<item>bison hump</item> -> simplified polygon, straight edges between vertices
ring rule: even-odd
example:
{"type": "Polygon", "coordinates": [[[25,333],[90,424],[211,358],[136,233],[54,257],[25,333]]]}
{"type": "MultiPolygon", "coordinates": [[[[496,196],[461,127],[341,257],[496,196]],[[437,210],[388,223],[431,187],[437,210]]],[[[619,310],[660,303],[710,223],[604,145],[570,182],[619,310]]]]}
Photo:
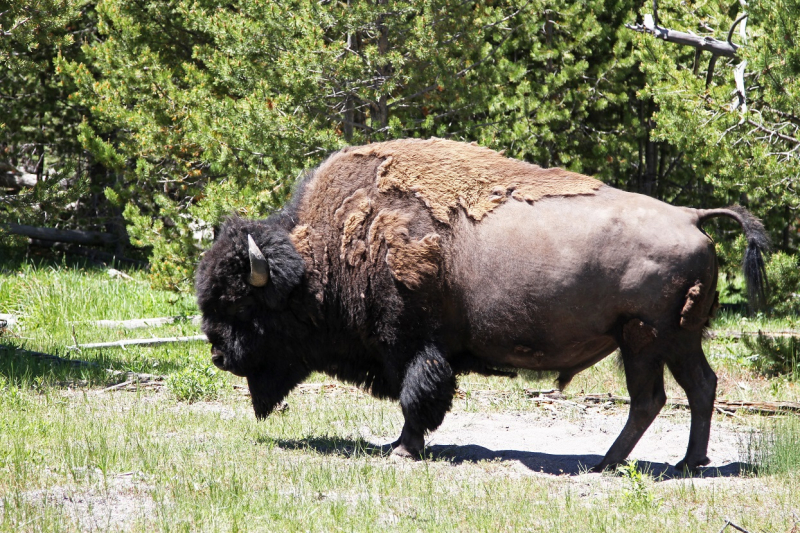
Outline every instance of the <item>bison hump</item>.
{"type": "Polygon", "coordinates": [[[384,160],[377,170],[376,186],[382,193],[393,189],[413,194],[427,206],[435,219],[449,225],[451,216],[459,206],[473,219],[478,221],[509,198],[532,203],[544,197],[593,194],[603,183],[590,177],[557,168],[548,169],[506,157],[495,151],[475,145],[440,139],[422,140],[410,139],[373,144],[349,150],[348,155],[377,157],[384,160]]]}

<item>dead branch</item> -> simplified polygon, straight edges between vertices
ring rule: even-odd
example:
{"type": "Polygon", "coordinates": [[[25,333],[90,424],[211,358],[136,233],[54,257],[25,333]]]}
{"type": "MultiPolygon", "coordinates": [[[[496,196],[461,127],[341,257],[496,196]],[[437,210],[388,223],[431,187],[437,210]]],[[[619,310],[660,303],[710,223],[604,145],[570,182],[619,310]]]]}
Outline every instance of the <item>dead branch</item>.
{"type": "Polygon", "coordinates": [[[715,56],[735,57],[738,46],[728,42],[718,40],[711,37],[703,37],[696,35],[666,28],[654,25],[649,27],[650,20],[647,15],[645,18],[645,24],[626,25],[627,28],[641,33],[648,33],[666,41],[687,46],[691,46],[702,51],[709,51],[715,56]]]}
{"type": "Polygon", "coordinates": [[[129,380],[122,383],[103,389],[102,392],[107,392],[123,390],[126,391],[134,391],[142,389],[155,389],[157,390],[163,388],[165,385],[163,381],[154,381],[144,382],[136,380],[129,380]]]}
{"type": "Polygon", "coordinates": [[[109,342],[104,342],[84,344],[69,346],[65,349],[72,350],[95,349],[102,348],[124,348],[128,346],[139,345],[147,345],[151,346],[170,343],[175,343],[199,341],[207,341],[206,335],[195,335],[193,336],[157,338],[141,339],[131,339],[109,342]]]}
{"type": "Polygon", "coordinates": [[[99,320],[91,323],[97,327],[111,328],[136,329],[161,326],[183,321],[189,322],[193,325],[199,325],[202,318],[198,315],[180,316],[134,319],[117,321],[113,320],[99,320]]]}
{"type": "MultiPolygon", "coordinates": [[[[137,384],[151,386],[161,386],[166,377],[162,375],[158,375],[109,369],[104,370],[109,376],[120,377],[126,381],[122,383],[108,387],[103,391],[116,390],[137,384]]],[[[94,362],[63,358],[55,355],[13,347],[7,347],[14,349],[16,353],[20,353],[24,355],[46,361],[78,367],[86,367],[99,368],[98,364],[94,362]]]]}
{"type": "Polygon", "coordinates": [[[764,126],[755,122],[750,119],[747,119],[747,123],[762,132],[767,134],[770,139],[776,137],[784,141],[792,143],[800,146],[800,139],[795,138],[767,128],[764,126]]]}
{"type": "Polygon", "coordinates": [[[699,55],[701,51],[709,51],[712,55],[709,64],[706,79],[706,86],[710,85],[718,56],[735,58],[740,47],[732,42],[733,33],[738,24],[747,18],[746,13],[734,21],[728,33],[727,41],[723,41],[710,37],[704,37],[659,26],[657,11],[657,0],[653,0],[653,15],[645,14],[643,24],[625,24],[626,28],[641,33],[647,33],[663,40],[681,45],[694,47],[697,51],[695,57],[695,71],[699,62],[699,55]]]}

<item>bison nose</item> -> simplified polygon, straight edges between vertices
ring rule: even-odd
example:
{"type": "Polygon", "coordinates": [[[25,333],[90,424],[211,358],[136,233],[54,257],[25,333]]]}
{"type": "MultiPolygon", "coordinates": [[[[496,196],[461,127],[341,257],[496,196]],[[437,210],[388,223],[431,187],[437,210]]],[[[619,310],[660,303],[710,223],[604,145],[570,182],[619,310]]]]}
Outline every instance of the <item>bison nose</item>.
{"type": "Polygon", "coordinates": [[[214,348],[212,348],[211,355],[211,359],[213,364],[220,369],[225,370],[224,363],[224,356],[221,352],[214,348]]]}

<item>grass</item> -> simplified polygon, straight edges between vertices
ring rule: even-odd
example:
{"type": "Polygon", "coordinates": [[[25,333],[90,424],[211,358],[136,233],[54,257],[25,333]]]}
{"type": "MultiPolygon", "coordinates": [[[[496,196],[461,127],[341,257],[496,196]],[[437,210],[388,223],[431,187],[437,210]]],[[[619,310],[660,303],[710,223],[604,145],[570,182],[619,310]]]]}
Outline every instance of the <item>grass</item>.
{"type": "MultiPolygon", "coordinates": [[[[386,456],[387,448],[372,443],[393,441],[403,425],[399,406],[378,400],[315,374],[309,381],[320,386],[295,391],[288,399],[289,409],[256,423],[247,396],[232,386],[244,381],[210,367],[207,345],[201,343],[77,352],[65,350],[75,340],[90,342],[143,336],[194,335],[200,330],[189,322],[145,330],[111,330],[94,327],[90,321],[197,314],[192,296],[150,290],[142,273],[132,271],[133,281],[110,278],[104,270],[79,264],[0,262],[0,312],[20,315],[20,326],[0,337],[0,531],[532,531],[718,531],[727,518],[752,531],[789,531],[800,508],[800,479],[797,418],[742,417],[734,421],[744,434],[743,459],[757,466],[757,473],[734,478],[657,479],[631,462],[620,474],[547,475],[534,473],[512,460],[453,461],[445,455],[417,462],[397,462],[386,456]],[[123,378],[109,374],[106,369],[166,375],[168,385],[158,390],[103,391],[123,378]],[[83,366],[51,363],[10,349],[22,347],[91,363],[83,366]]],[[[769,379],[754,375],[742,345],[731,340],[714,340],[705,347],[720,378],[720,395],[729,399],[798,400],[797,383],[786,379],[769,379]]],[[[551,389],[551,379],[512,379],[466,376],[459,383],[465,394],[454,402],[455,413],[539,413],[544,408],[531,401],[526,389],[551,389]]],[[[626,394],[624,381],[612,357],[577,376],[567,392],[626,394]]],[[[731,329],[736,317],[728,317],[720,329],[731,329]]],[[[669,395],[682,393],[670,380],[669,395]]],[[[788,328],[765,320],[763,327],[788,328]]]]}
{"type": "Polygon", "coordinates": [[[775,476],[785,475],[800,471],[800,451],[798,447],[800,440],[800,420],[796,417],[788,417],[779,421],[761,422],[759,426],[753,428],[746,436],[744,440],[743,453],[747,463],[751,464],[754,472],[759,474],[775,476]]]}

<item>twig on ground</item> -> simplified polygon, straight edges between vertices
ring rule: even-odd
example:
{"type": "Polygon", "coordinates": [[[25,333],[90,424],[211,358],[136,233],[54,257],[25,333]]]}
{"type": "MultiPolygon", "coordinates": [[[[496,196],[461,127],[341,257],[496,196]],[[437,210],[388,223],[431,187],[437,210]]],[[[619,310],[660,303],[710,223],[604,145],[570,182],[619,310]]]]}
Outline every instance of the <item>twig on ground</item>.
{"type": "Polygon", "coordinates": [[[727,518],[725,524],[722,528],[719,533],[723,533],[728,526],[729,526],[743,533],[750,533],[749,531],[739,526],[732,522],[728,519],[727,518]]]}
{"type": "Polygon", "coordinates": [[[69,346],[65,349],[72,350],[92,349],[103,348],[123,348],[133,345],[159,345],[161,344],[200,341],[207,341],[206,335],[195,335],[193,336],[156,338],[142,339],[131,339],[109,342],[103,342],[69,346]]]}
{"type": "Polygon", "coordinates": [[[127,390],[131,391],[143,388],[160,388],[164,386],[165,376],[148,374],[141,374],[129,372],[112,371],[119,375],[125,375],[127,379],[122,382],[105,388],[102,392],[108,392],[120,390],[127,390]]]}
{"type": "Polygon", "coordinates": [[[723,415],[738,419],[742,418],[738,416],[734,411],[728,410],[718,406],[715,406],[715,410],[719,413],[723,415]]]}
{"type": "Polygon", "coordinates": [[[136,382],[133,380],[128,380],[118,384],[107,387],[103,390],[103,392],[107,392],[121,389],[126,387],[136,382]]]}

